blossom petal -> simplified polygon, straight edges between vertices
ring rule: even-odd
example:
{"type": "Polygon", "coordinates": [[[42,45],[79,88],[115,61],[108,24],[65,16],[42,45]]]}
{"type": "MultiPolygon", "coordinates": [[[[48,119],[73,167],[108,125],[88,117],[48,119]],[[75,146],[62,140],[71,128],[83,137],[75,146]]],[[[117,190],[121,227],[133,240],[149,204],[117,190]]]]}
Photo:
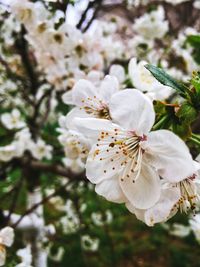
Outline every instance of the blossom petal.
{"type": "Polygon", "coordinates": [[[101,83],[101,84],[99,92],[102,98],[105,102],[105,103],[109,103],[110,100],[112,95],[117,92],[119,91],[119,84],[117,78],[113,76],[107,75],[101,83]]]}
{"type": "Polygon", "coordinates": [[[111,99],[110,106],[110,113],[113,120],[115,122],[126,129],[135,131],[139,135],[148,133],[154,123],[155,117],[155,113],[151,102],[145,95],[140,92],[136,90],[131,89],[127,89],[119,92],[113,95],[111,99]]]}
{"type": "Polygon", "coordinates": [[[110,149],[109,145],[101,145],[100,147],[94,144],[88,156],[88,158],[86,164],[86,175],[89,180],[93,183],[98,183],[104,180],[112,178],[115,175],[119,176],[120,170],[119,166],[118,161],[114,161],[107,151],[110,149]]]}
{"type": "Polygon", "coordinates": [[[176,210],[175,205],[178,201],[180,197],[180,192],[178,188],[176,187],[172,187],[174,188],[170,188],[162,190],[162,191],[160,199],[156,204],[156,205],[146,211],[144,217],[145,223],[150,226],[152,226],[156,223],[159,223],[167,221],[172,216],[177,212],[177,208],[176,210]]]}
{"type": "Polygon", "coordinates": [[[126,78],[125,72],[124,68],[120,65],[116,64],[113,64],[110,69],[109,72],[109,73],[111,76],[115,76],[121,84],[122,83],[123,83],[126,78]]]}
{"type": "Polygon", "coordinates": [[[78,107],[73,108],[70,112],[68,112],[65,118],[65,126],[69,129],[77,129],[76,125],[75,124],[75,118],[87,118],[91,116],[90,114],[84,113],[86,112],[78,107]]]}
{"type": "Polygon", "coordinates": [[[66,104],[70,105],[74,105],[74,103],[72,97],[72,90],[65,92],[62,96],[62,101],[66,104]]]}
{"type": "Polygon", "coordinates": [[[140,61],[138,64],[136,58],[132,58],[129,63],[128,69],[130,78],[134,87],[140,90],[140,91],[147,92],[147,94],[151,99],[156,100],[162,100],[166,98],[171,94],[173,90],[169,87],[163,85],[155,79],[151,73],[144,66],[148,63],[145,61],[140,61]]]}
{"type": "Polygon", "coordinates": [[[9,227],[6,227],[4,228],[0,231],[1,243],[6,246],[9,247],[13,244],[14,238],[14,232],[13,228],[9,227]]]}
{"type": "Polygon", "coordinates": [[[126,197],[124,196],[123,191],[122,192],[120,185],[119,187],[118,177],[114,176],[113,178],[105,180],[96,185],[95,189],[96,193],[102,196],[108,200],[116,203],[123,203],[126,201],[126,197]]]}
{"type": "Polygon", "coordinates": [[[80,107],[84,106],[88,106],[89,107],[92,105],[99,104],[94,100],[98,98],[99,99],[97,90],[90,81],[82,79],[80,79],[74,86],[72,89],[72,99],[74,104],[80,107]]]}
{"type": "Polygon", "coordinates": [[[97,139],[101,131],[107,131],[105,132],[114,131],[114,129],[120,129],[120,127],[118,125],[114,124],[110,121],[105,119],[89,118],[75,118],[74,123],[75,121],[76,128],[84,135],[88,137],[97,139]]]}
{"type": "Polygon", "coordinates": [[[196,169],[191,156],[188,148],[184,142],[177,136],[173,133],[167,130],[160,130],[149,133],[147,137],[147,141],[145,143],[146,148],[145,148],[144,158],[148,160],[150,164],[152,164],[158,171],[161,176],[171,182],[177,182],[184,179],[189,176],[195,173],[196,169]]]}
{"type": "Polygon", "coordinates": [[[127,177],[123,180],[120,179],[120,184],[123,191],[125,195],[132,205],[136,208],[142,209],[146,209],[152,207],[158,200],[160,196],[161,187],[160,183],[160,179],[157,173],[154,169],[149,166],[145,164],[143,164],[140,175],[135,181],[134,183],[133,183],[135,172],[132,177],[127,177]]]}
{"type": "Polygon", "coordinates": [[[136,215],[134,216],[138,217],[136,218],[144,222],[144,218],[145,210],[140,209],[136,209],[130,202],[128,202],[125,204],[127,209],[132,213],[136,215]]]}

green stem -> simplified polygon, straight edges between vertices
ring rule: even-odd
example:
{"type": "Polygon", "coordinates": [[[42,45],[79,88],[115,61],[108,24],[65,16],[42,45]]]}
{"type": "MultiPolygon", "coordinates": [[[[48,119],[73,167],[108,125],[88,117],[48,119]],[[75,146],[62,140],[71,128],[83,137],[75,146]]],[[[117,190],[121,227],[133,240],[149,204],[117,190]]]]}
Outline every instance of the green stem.
{"type": "Polygon", "coordinates": [[[167,121],[168,121],[168,115],[163,116],[153,127],[153,130],[158,130],[162,128],[163,124],[167,121]]]}
{"type": "Polygon", "coordinates": [[[191,137],[200,141],[200,135],[192,133],[191,136],[191,137]]]}
{"type": "Polygon", "coordinates": [[[197,139],[193,137],[190,137],[189,140],[200,146],[200,140],[197,139]]]}

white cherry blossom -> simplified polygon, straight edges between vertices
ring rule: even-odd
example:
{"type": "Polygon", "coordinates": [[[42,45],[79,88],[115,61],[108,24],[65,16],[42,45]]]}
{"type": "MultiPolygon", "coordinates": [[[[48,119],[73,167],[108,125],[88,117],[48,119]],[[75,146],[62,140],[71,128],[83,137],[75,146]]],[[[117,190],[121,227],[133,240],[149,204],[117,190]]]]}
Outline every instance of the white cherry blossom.
{"type": "Polygon", "coordinates": [[[67,119],[67,124],[69,128],[73,128],[73,119],[76,117],[88,117],[103,118],[110,119],[109,104],[114,94],[119,91],[119,85],[118,81],[116,77],[107,75],[101,82],[100,86],[94,86],[92,82],[82,79],[78,81],[72,89],[72,93],[65,93],[63,96],[63,101],[67,104],[72,104],[77,106],[69,112],[66,117],[67,119]],[[71,95],[69,99],[69,94],[71,95]]]}
{"type": "Polygon", "coordinates": [[[5,264],[6,256],[6,247],[11,247],[14,241],[14,230],[10,227],[7,227],[3,228],[0,232],[0,266],[3,266],[5,264]]]}
{"type": "Polygon", "coordinates": [[[89,251],[94,252],[98,250],[99,246],[99,239],[90,237],[89,235],[83,235],[81,238],[81,243],[82,247],[85,251],[89,251]]]}
{"type": "Polygon", "coordinates": [[[160,176],[170,182],[179,182],[192,173],[193,169],[193,163],[192,158],[187,147],[183,141],[173,133],[167,130],[150,131],[154,123],[155,117],[155,113],[151,101],[143,94],[136,90],[127,89],[117,93],[112,98],[110,104],[110,112],[113,122],[103,119],[87,118],[80,118],[75,120],[76,124],[80,131],[89,136],[95,138],[98,136],[98,140],[93,146],[89,154],[86,165],[86,174],[89,180],[96,185],[96,192],[111,201],[118,202],[129,202],[135,207],[141,209],[147,209],[153,206],[160,199],[161,191],[160,176]]]}
{"type": "Polygon", "coordinates": [[[1,119],[2,124],[8,129],[10,130],[13,129],[19,129],[25,127],[26,123],[22,120],[20,111],[18,109],[14,109],[10,112],[12,113],[6,113],[2,114],[1,119]]]}
{"type": "Polygon", "coordinates": [[[21,148],[20,142],[14,141],[10,144],[5,146],[0,147],[0,161],[7,162],[16,157],[18,157],[22,156],[22,155],[24,151],[22,146],[21,148]]]}
{"type": "Polygon", "coordinates": [[[31,266],[32,260],[31,248],[29,244],[28,246],[22,249],[19,249],[17,252],[17,257],[18,255],[21,259],[21,263],[18,264],[14,267],[33,267],[31,266]]]}
{"type": "Polygon", "coordinates": [[[174,223],[172,227],[172,231],[171,229],[169,233],[170,233],[170,234],[175,236],[184,238],[184,237],[188,236],[191,230],[189,226],[181,225],[183,224],[174,223]]]}
{"type": "Polygon", "coordinates": [[[89,151],[91,147],[91,143],[89,139],[82,135],[81,133],[74,130],[69,130],[67,127],[67,122],[66,117],[62,116],[61,118],[60,116],[59,123],[60,127],[56,130],[61,133],[60,134],[58,138],[59,141],[62,145],[64,149],[65,154],[65,158],[62,160],[65,166],[71,169],[73,172],[78,173],[82,172],[84,170],[85,166],[86,159],[88,155],[89,151]]]}
{"type": "Polygon", "coordinates": [[[200,180],[198,174],[197,176],[197,171],[200,167],[195,161],[193,165],[194,167],[193,174],[190,176],[176,183],[169,183],[163,182],[162,186],[162,190],[160,198],[154,206],[147,210],[137,209],[129,203],[126,204],[127,208],[133,213],[135,214],[138,219],[146,223],[147,225],[152,226],[157,223],[165,222],[177,213],[177,211],[187,213],[190,211],[194,211],[199,203],[200,199],[199,189],[200,191],[200,180]]]}
{"type": "Polygon", "coordinates": [[[151,11],[150,13],[146,13],[142,16],[136,19],[134,23],[133,28],[136,32],[144,37],[144,38],[152,40],[153,39],[158,38],[162,38],[167,32],[169,28],[167,19],[166,21],[165,19],[165,15],[164,8],[161,6],[159,6],[157,10],[151,11]]]}
{"type": "Polygon", "coordinates": [[[136,58],[132,58],[129,63],[128,69],[129,71],[129,76],[134,87],[137,89],[141,90],[142,92],[146,92],[146,93],[151,99],[156,100],[162,100],[166,98],[171,94],[173,90],[169,87],[163,85],[156,80],[153,76],[144,66],[148,63],[145,61],[140,61],[138,64],[136,58]]]}
{"type": "Polygon", "coordinates": [[[29,149],[33,157],[39,160],[44,159],[42,158],[51,159],[52,157],[52,153],[53,147],[50,145],[46,144],[44,140],[40,139],[35,142],[32,142],[29,147],[29,149]]]}

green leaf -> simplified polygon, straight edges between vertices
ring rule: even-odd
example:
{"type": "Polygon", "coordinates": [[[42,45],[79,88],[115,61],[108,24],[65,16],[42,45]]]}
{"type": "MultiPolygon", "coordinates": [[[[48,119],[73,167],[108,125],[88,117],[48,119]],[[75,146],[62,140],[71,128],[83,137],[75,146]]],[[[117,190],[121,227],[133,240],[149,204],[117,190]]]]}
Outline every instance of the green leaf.
{"type": "Polygon", "coordinates": [[[200,93],[200,72],[194,72],[193,75],[191,82],[192,84],[195,88],[197,93],[200,93]]]}
{"type": "Polygon", "coordinates": [[[200,35],[191,35],[187,37],[187,41],[185,42],[187,42],[193,46],[194,47],[195,47],[199,48],[200,44],[200,35]]]}
{"type": "Polygon", "coordinates": [[[173,78],[169,75],[162,69],[150,64],[145,65],[145,66],[147,70],[148,69],[157,80],[162,84],[170,87],[176,90],[180,95],[184,97],[186,95],[187,87],[184,85],[178,82],[173,78]]]}
{"type": "Polygon", "coordinates": [[[188,43],[189,44],[193,47],[193,51],[192,53],[193,57],[198,64],[200,64],[200,35],[191,35],[187,37],[186,44],[188,43]]]}
{"type": "Polygon", "coordinates": [[[173,123],[172,125],[172,129],[175,134],[176,134],[181,138],[185,140],[188,140],[186,139],[190,138],[191,134],[191,129],[189,125],[187,124],[181,124],[173,123]]]}
{"type": "Polygon", "coordinates": [[[194,107],[190,104],[188,102],[184,102],[181,106],[176,114],[176,115],[180,120],[181,123],[189,125],[190,124],[197,118],[198,114],[198,113],[194,107]]]}

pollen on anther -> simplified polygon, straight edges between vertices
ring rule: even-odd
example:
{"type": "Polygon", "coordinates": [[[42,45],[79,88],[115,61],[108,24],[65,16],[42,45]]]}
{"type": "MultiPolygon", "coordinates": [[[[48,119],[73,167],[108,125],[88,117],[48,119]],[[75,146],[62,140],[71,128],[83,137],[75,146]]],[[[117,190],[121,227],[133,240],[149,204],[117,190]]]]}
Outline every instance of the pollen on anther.
{"type": "Polygon", "coordinates": [[[114,147],[116,145],[114,143],[110,143],[109,145],[110,147],[114,147]]]}

